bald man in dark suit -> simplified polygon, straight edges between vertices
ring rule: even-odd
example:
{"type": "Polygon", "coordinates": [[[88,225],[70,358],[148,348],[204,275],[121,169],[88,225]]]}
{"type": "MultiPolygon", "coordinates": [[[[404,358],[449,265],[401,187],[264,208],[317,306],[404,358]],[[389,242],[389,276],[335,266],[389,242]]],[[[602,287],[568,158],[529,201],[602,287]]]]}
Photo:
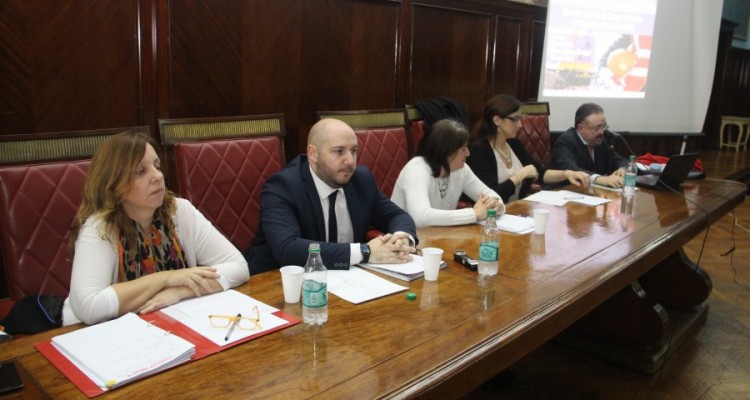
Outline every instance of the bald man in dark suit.
{"type": "Polygon", "coordinates": [[[322,261],[330,269],[347,269],[352,265],[362,262],[379,263],[406,263],[415,251],[416,229],[414,221],[407,213],[392,202],[380,191],[368,169],[357,165],[358,140],[352,129],[341,120],[323,119],[311,128],[305,155],[300,155],[285,168],[268,179],[261,194],[260,222],[256,238],[245,253],[251,275],[289,265],[302,265],[306,264],[308,245],[312,242],[320,243],[322,261]],[[366,237],[369,228],[375,228],[386,234],[367,242],[366,237]],[[334,226],[328,223],[335,220],[334,226]]]}
{"type": "Polygon", "coordinates": [[[599,105],[592,103],[587,103],[580,106],[576,112],[575,119],[575,127],[569,129],[558,138],[553,146],[552,163],[552,168],[562,170],[568,169],[586,172],[590,174],[590,182],[595,184],[619,188],[623,185],[624,172],[628,161],[617,153],[609,144],[604,134],[608,127],[603,109],[599,105]]]}

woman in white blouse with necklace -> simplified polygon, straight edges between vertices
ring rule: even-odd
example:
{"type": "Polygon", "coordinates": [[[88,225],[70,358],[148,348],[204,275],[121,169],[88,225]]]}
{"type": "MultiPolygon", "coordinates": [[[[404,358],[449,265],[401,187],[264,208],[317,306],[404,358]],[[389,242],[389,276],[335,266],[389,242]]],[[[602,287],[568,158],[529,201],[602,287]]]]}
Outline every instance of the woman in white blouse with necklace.
{"type": "Polygon", "coordinates": [[[433,124],[421,142],[417,155],[408,162],[399,174],[391,199],[396,204],[409,213],[414,220],[417,227],[458,225],[474,223],[485,218],[488,210],[494,208],[500,216],[506,209],[499,195],[479,180],[465,162],[469,155],[468,146],[469,133],[467,128],[456,120],[444,119],[433,124]],[[463,192],[475,202],[473,208],[455,209],[463,192]]]}

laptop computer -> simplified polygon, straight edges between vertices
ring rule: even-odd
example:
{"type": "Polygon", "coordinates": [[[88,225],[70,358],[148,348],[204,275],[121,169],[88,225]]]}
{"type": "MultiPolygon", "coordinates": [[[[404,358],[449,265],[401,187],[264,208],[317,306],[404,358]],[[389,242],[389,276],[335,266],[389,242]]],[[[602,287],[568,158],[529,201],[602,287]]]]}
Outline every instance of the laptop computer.
{"type": "Polygon", "coordinates": [[[636,182],[638,186],[649,188],[659,188],[660,185],[665,185],[674,189],[679,189],[681,184],[685,181],[692,169],[694,164],[698,157],[699,153],[690,153],[681,155],[674,155],[670,157],[661,174],[643,175],[637,176],[636,182]]]}

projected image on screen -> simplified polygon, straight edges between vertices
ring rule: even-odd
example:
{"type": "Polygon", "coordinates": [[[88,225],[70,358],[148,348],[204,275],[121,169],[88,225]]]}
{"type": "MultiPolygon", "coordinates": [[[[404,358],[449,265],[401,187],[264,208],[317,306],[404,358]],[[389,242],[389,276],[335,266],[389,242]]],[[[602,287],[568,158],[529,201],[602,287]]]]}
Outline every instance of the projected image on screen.
{"type": "Polygon", "coordinates": [[[536,100],[550,103],[549,127],[552,132],[562,132],[573,126],[575,111],[582,103],[593,102],[603,106],[609,124],[615,132],[662,134],[698,133],[702,131],[713,86],[723,0],[657,0],[642,0],[549,0],[544,49],[539,77],[539,90],[536,100]]]}
{"type": "Polygon", "coordinates": [[[618,0],[550,0],[548,13],[543,96],[554,97],[586,97],[641,98],[646,96],[647,81],[657,4],[657,0],[632,0],[625,2],[618,0]]]}

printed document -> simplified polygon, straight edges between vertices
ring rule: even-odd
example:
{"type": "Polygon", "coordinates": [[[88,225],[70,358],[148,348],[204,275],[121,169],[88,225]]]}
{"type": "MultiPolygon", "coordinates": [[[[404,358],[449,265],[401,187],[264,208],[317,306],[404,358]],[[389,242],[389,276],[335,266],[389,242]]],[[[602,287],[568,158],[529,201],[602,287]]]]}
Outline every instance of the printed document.
{"type": "Polygon", "coordinates": [[[611,200],[604,198],[586,195],[561,189],[560,191],[541,191],[524,198],[523,200],[543,203],[558,206],[564,206],[568,201],[590,206],[597,206],[611,201],[611,200]]]}
{"type": "Polygon", "coordinates": [[[384,279],[355,266],[351,266],[349,270],[328,270],[328,291],[343,299],[355,304],[358,304],[370,300],[402,291],[409,288],[401,286],[384,279]]]}
{"type": "Polygon", "coordinates": [[[182,301],[160,311],[164,313],[204,336],[218,345],[223,346],[283,325],[289,322],[272,314],[279,310],[235,290],[228,290],[221,292],[215,293],[182,301]],[[208,315],[221,315],[234,318],[238,313],[247,318],[255,318],[254,309],[257,305],[259,318],[257,329],[233,329],[227,341],[228,328],[223,327],[219,328],[212,326],[208,315]]]}
{"type": "Polygon", "coordinates": [[[195,352],[195,345],[152,324],[132,313],[128,313],[119,318],[58,336],[52,339],[52,345],[74,364],[96,384],[103,389],[110,389],[161,371],[189,360],[195,352]]]}

